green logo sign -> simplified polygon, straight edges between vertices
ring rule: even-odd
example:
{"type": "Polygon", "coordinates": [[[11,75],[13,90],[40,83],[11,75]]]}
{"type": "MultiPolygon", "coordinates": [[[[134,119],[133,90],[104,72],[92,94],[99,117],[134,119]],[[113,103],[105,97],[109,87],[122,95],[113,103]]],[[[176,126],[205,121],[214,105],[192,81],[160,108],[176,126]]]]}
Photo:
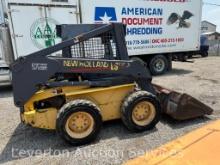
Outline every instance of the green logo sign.
{"type": "Polygon", "coordinates": [[[56,34],[56,25],[59,24],[57,21],[51,18],[41,18],[37,20],[36,20],[31,27],[30,34],[31,32],[31,38],[36,47],[40,48],[40,49],[49,47],[54,45],[60,42],[61,42],[61,40],[56,34]]]}

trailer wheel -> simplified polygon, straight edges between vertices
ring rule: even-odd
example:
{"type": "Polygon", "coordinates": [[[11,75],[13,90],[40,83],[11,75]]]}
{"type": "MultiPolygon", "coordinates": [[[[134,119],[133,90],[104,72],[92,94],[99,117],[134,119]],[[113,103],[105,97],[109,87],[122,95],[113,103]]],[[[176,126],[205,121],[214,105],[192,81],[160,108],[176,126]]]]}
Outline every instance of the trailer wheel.
{"type": "Polygon", "coordinates": [[[155,55],[157,56],[153,56],[150,60],[149,63],[149,67],[152,74],[155,75],[160,75],[164,73],[168,70],[168,62],[167,58],[163,55],[155,55]]]}
{"type": "Polygon", "coordinates": [[[90,101],[86,100],[75,100],[66,104],[62,107],[58,113],[56,124],[56,128],[58,133],[64,140],[73,145],[79,145],[83,144],[88,143],[95,139],[100,131],[102,123],[102,118],[100,112],[98,108],[95,104],[90,101]]]}
{"type": "Polygon", "coordinates": [[[148,130],[153,128],[159,122],[161,114],[161,111],[160,104],[156,97],[152,95],[145,91],[135,91],[135,92],[129,95],[124,101],[121,108],[121,117],[124,124],[128,129],[135,132],[139,132],[148,130]]]}

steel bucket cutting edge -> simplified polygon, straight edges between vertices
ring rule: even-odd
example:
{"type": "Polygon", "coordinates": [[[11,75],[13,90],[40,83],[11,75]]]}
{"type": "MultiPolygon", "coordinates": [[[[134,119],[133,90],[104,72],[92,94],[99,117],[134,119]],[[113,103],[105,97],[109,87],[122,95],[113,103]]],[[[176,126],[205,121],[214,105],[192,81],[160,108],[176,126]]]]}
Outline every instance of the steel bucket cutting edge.
{"type": "Polygon", "coordinates": [[[178,92],[170,90],[155,84],[153,84],[154,87],[157,93],[157,95],[159,99],[164,113],[170,116],[174,119],[179,120],[183,120],[192,119],[198,117],[200,117],[206,115],[210,115],[213,113],[213,109],[196,99],[191,96],[187,94],[178,93],[178,92]]]}

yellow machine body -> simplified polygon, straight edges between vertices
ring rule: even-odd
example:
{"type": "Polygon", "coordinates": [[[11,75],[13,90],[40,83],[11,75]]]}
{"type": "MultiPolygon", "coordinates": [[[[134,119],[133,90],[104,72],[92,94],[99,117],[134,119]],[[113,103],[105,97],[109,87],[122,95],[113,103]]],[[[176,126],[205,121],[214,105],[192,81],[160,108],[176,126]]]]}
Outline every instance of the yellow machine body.
{"type": "Polygon", "coordinates": [[[34,127],[48,129],[56,129],[56,123],[57,113],[59,109],[53,108],[42,109],[38,110],[33,107],[35,102],[58,96],[64,96],[66,103],[78,99],[84,99],[89,100],[96,104],[99,107],[102,118],[103,121],[107,121],[116,119],[120,119],[120,108],[123,101],[127,95],[135,89],[135,84],[127,84],[123,85],[108,87],[103,87],[91,88],[88,86],[82,86],[64,87],[60,87],[49,89],[41,90],[35,93],[27,103],[25,104],[23,113],[21,113],[21,120],[25,123],[34,127]]]}

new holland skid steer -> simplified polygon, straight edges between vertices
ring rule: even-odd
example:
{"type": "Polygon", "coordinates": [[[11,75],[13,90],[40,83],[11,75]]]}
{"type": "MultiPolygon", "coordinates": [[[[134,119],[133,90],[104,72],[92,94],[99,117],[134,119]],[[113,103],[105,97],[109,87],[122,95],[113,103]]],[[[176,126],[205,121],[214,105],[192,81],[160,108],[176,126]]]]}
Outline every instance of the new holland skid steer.
{"type": "Polygon", "coordinates": [[[113,24],[103,25],[88,24],[84,25],[59,25],[57,28],[57,35],[62,38],[63,42],[53,46],[20,58],[13,63],[12,68],[12,74],[15,106],[20,107],[21,121],[33,127],[56,130],[61,137],[68,142],[74,145],[87,143],[93,140],[97,135],[101,128],[102,122],[117,119],[121,119],[124,124],[129,130],[137,132],[151,129],[159,122],[161,113],[166,113],[178,120],[188,119],[212,113],[212,109],[201,103],[188,95],[176,93],[151,83],[152,78],[146,66],[141,62],[137,60],[129,60],[125,39],[125,26],[114,22],[113,24]]]}

